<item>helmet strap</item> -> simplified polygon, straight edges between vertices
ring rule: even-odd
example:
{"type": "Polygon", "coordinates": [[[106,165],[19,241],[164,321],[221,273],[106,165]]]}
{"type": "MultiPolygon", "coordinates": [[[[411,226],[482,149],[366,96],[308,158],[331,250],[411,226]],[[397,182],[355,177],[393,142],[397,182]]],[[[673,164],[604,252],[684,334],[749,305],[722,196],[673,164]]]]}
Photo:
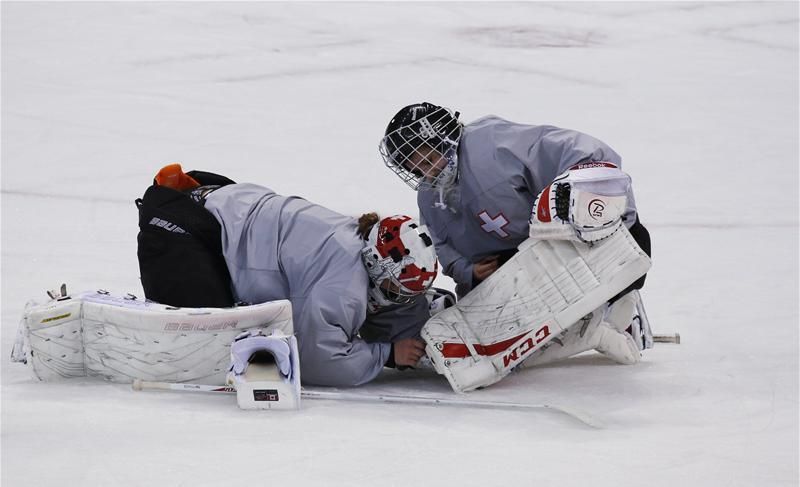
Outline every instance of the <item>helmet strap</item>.
{"type": "Polygon", "coordinates": [[[434,203],[434,206],[440,209],[448,209],[447,200],[450,192],[455,188],[458,175],[458,168],[457,153],[454,153],[448,161],[447,165],[438,176],[434,186],[438,194],[438,201],[434,203]]]}

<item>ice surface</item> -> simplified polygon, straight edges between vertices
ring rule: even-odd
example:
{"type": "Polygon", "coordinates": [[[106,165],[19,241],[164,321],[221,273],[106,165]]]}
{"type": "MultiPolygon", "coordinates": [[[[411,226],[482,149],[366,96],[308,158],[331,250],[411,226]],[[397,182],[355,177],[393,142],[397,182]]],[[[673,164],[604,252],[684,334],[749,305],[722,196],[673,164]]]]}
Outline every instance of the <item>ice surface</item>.
{"type": "MultiPolygon", "coordinates": [[[[3,486],[266,485],[363,485],[790,486],[798,483],[798,3],[16,3],[2,2],[2,482],[3,486]],[[23,366],[7,363],[23,304],[65,281],[73,291],[100,287],[141,294],[136,257],[136,211],[133,204],[161,165],[174,161],[298,195],[351,215],[367,211],[416,213],[414,194],[380,163],[376,146],[387,121],[401,105],[424,100],[452,106],[468,121],[491,112],[515,121],[571,127],[597,136],[619,151],[634,182],[640,213],[654,240],[654,264],[643,294],[655,332],[681,332],[682,345],[657,345],[639,365],[624,368],[591,353],[548,367],[516,373],[490,389],[469,394],[476,399],[557,403],[587,410],[609,426],[597,432],[557,414],[306,401],[301,413],[241,411],[232,397],[132,392],[128,387],[87,380],[53,384],[34,383],[23,366]]],[[[360,392],[450,394],[445,378],[424,371],[386,374],[360,392]]]]}

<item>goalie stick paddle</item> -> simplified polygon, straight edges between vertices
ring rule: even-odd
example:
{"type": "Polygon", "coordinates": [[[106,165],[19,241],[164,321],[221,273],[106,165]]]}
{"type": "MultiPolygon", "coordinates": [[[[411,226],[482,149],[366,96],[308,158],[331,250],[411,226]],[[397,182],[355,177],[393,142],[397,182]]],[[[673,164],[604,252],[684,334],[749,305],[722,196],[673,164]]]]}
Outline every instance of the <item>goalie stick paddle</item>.
{"type": "MultiPolygon", "coordinates": [[[[604,428],[603,424],[585,412],[566,407],[543,403],[537,404],[494,401],[482,401],[406,395],[376,394],[372,395],[360,393],[325,391],[304,389],[301,393],[302,399],[310,399],[361,402],[392,403],[412,404],[432,406],[436,405],[472,408],[511,410],[549,410],[566,415],[590,427],[598,429],[604,428]]],[[[167,390],[183,392],[236,393],[235,387],[225,386],[145,381],[136,378],[132,385],[133,390],[139,391],[154,390],[167,390]]]]}

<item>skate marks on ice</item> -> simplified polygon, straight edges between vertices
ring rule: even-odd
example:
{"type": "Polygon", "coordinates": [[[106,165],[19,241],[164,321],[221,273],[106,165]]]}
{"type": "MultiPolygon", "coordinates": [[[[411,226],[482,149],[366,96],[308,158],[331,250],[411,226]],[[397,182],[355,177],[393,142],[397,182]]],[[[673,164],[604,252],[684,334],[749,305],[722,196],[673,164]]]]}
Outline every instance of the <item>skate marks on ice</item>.
{"type": "Polygon", "coordinates": [[[286,78],[312,78],[316,76],[325,76],[348,75],[356,72],[367,71],[375,71],[387,69],[435,66],[448,61],[448,59],[440,57],[427,57],[406,61],[382,61],[363,63],[356,63],[344,65],[312,67],[280,71],[275,71],[218,78],[212,81],[219,83],[234,83],[255,82],[273,79],[286,78]]]}
{"type": "Polygon", "coordinates": [[[557,27],[541,25],[530,25],[510,25],[495,27],[464,28],[456,31],[457,35],[471,41],[487,45],[491,47],[524,49],[547,48],[586,48],[601,45],[606,37],[601,33],[593,29],[583,30],[572,27],[557,27]]]}
{"type": "Polygon", "coordinates": [[[797,45],[789,42],[780,42],[775,39],[775,32],[782,32],[786,35],[782,37],[788,40],[796,36],[797,31],[798,19],[774,19],[715,27],[704,28],[697,33],[702,36],[713,37],[736,44],[772,50],[779,50],[793,52],[797,52],[797,45]]]}

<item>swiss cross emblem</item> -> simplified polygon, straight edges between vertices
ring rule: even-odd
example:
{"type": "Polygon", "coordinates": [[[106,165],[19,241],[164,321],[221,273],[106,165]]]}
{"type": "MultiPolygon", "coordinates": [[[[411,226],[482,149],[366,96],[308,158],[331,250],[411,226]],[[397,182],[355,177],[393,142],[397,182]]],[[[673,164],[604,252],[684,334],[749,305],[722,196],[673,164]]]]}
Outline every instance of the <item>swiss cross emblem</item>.
{"type": "Polygon", "coordinates": [[[485,210],[478,214],[478,217],[482,220],[481,228],[488,233],[495,233],[504,239],[510,235],[503,229],[509,222],[502,213],[502,212],[492,218],[485,210]]]}

